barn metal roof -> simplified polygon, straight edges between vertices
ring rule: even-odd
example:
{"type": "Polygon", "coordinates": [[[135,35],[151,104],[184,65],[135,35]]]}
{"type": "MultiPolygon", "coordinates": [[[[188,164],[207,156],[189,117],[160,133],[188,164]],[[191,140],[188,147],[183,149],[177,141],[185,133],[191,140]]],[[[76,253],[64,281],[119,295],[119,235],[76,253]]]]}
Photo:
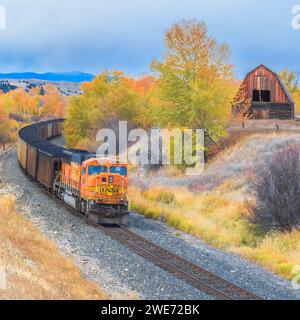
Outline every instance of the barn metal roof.
{"type": "Polygon", "coordinates": [[[285,92],[290,103],[295,104],[295,102],[293,98],[289,92],[285,84],[277,73],[275,73],[282,87],[285,92]]]}

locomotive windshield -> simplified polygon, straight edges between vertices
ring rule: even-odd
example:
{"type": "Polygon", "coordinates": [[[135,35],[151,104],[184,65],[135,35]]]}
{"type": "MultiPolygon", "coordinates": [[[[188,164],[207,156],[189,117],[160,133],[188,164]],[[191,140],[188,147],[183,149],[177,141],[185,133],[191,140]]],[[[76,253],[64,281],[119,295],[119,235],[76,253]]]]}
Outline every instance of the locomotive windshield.
{"type": "Polygon", "coordinates": [[[107,173],[107,167],[105,166],[89,166],[88,170],[88,174],[92,176],[93,175],[98,175],[102,173],[107,173]]]}
{"type": "Polygon", "coordinates": [[[119,174],[125,177],[127,176],[127,168],[123,166],[113,166],[111,167],[110,168],[110,172],[114,174],[119,174]]]}

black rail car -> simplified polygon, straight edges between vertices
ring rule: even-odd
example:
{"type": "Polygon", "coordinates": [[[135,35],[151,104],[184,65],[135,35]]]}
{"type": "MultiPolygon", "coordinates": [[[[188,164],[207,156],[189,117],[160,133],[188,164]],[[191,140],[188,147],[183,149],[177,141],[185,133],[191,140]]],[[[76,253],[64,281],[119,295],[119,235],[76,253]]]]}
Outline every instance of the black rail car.
{"type": "Polygon", "coordinates": [[[56,173],[60,171],[62,160],[63,151],[67,149],[53,145],[47,139],[61,135],[62,131],[62,124],[65,119],[55,119],[31,125],[20,130],[18,140],[17,152],[20,166],[33,178],[40,182],[43,186],[52,191],[54,181],[56,178],[56,173]]]}

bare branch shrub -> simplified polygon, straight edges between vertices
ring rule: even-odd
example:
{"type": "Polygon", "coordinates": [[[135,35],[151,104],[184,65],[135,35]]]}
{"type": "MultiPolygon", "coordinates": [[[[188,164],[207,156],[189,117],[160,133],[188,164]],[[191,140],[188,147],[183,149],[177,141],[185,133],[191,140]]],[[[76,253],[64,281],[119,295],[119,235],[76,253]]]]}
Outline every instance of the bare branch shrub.
{"type": "Polygon", "coordinates": [[[295,144],[286,147],[275,154],[269,164],[263,169],[258,172],[253,180],[252,186],[256,200],[248,203],[250,214],[250,220],[264,232],[268,232],[274,230],[278,230],[291,232],[293,228],[300,228],[300,144],[295,144]]]}

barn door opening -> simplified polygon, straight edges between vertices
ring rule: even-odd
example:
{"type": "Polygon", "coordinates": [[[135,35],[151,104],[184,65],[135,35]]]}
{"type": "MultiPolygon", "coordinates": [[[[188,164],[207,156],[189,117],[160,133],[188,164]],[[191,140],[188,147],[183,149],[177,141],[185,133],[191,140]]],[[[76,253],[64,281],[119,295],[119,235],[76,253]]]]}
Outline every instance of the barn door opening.
{"type": "Polygon", "coordinates": [[[261,120],[264,119],[269,119],[269,109],[266,109],[262,110],[258,110],[257,115],[257,119],[261,120]]]}

